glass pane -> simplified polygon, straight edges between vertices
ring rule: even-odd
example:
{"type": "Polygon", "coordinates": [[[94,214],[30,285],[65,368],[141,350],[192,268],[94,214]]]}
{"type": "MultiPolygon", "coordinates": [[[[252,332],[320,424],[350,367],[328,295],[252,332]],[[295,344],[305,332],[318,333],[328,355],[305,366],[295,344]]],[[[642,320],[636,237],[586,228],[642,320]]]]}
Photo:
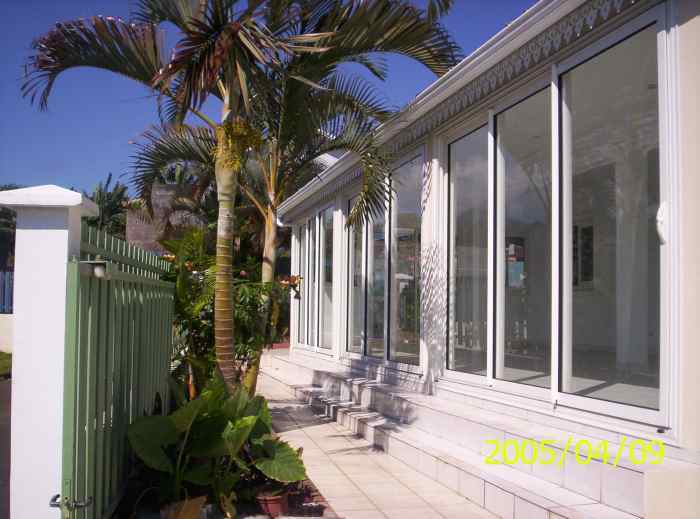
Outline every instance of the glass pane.
{"type": "Polygon", "coordinates": [[[385,221],[384,216],[375,217],[370,225],[372,233],[371,241],[368,245],[368,250],[366,271],[368,272],[367,287],[367,355],[382,358],[384,357],[384,341],[385,285],[385,221]]]}
{"type": "Polygon", "coordinates": [[[448,369],[486,375],[487,359],[487,300],[488,278],[488,128],[483,127],[449,145],[449,167],[451,198],[452,255],[450,259],[450,323],[448,369]]]}
{"type": "Polygon", "coordinates": [[[308,302],[308,313],[309,317],[307,334],[308,338],[308,344],[312,346],[316,345],[317,330],[316,321],[317,323],[316,304],[316,298],[318,291],[316,276],[316,219],[310,219],[308,223],[309,233],[309,241],[308,245],[309,251],[309,265],[308,302]]]}
{"type": "Polygon", "coordinates": [[[503,297],[502,306],[504,314],[501,346],[496,353],[496,378],[543,387],[550,387],[550,356],[551,330],[550,326],[551,200],[550,89],[545,89],[501,113],[496,118],[498,153],[498,179],[505,184],[501,187],[505,206],[500,214],[504,215],[504,235],[499,237],[504,247],[504,257],[499,258],[504,274],[500,280],[503,297]]]}
{"type": "Polygon", "coordinates": [[[308,284],[308,280],[306,278],[306,265],[308,260],[307,256],[306,237],[306,226],[302,226],[299,232],[300,236],[299,257],[299,275],[301,279],[301,284],[302,288],[301,293],[301,297],[299,303],[299,315],[298,342],[304,344],[306,341],[306,306],[308,298],[304,290],[308,284]]]}
{"type": "Polygon", "coordinates": [[[651,26],[562,76],[563,96],[562,128],[565,176],[572,179],[572,286],[567,288],[566,303],[571,305],[571,344],[563,350],[562,390],[580,395],[656,409],[659,405],[660,279],[660,243],[655,228],[655,218],[659,205],[659,144],[657,86],[656,30],[651,26]]]}
{"type": "MultiPolygon", "coordinates": [[[[350,227],[348,233],[349,242],[348,273],[348,315],[347,319],[348,325],[348,333],[347,350],[356,353],[364,353],[365,303],[363,269],[363,250],[364,226],[350,227]]],[[[348,202],[348,212],[352,209],[355,199],[348,202]]]]}
{"type": "Polygon", "coordinates": [[[322,252],[323,258],[322,262],[320,302],[321,308],[321,317],[320,326],[321,330],[319,348],[332,349],[333,327],[333,215],[333,208],[331,207],[324,210],[321,214],[321,234],[322,252]]]}
{"type": "Polygon", "coordinates": [[[419,365],[420,333],[419,323],[420,315],[420,272],[422,157],[418,157],[398,168],[392,176],[396,193],[396,201],[391,207],[392,222],[391,251],[392,249],[391,296],[390,303],[391,319],[390,346],[389,359],[393,361],[419,365]]]}

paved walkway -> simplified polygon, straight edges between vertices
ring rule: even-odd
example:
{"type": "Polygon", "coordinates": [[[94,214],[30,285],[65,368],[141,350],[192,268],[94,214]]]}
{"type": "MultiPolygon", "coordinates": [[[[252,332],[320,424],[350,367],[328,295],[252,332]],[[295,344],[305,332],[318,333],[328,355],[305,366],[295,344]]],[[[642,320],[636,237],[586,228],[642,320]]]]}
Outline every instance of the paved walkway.
{"type": "Polygon", "coordinates": [[[345,519],[496,519],[495,516],[444,486],[416,471],[402,462],[374,448],[365,440],[356,436],[335,422],[314,414],[308,406],[298,403],[282,386],[261,374],[258,392],[268,398],[275,428],[284,438],[296,447],[303,447],[303,458],[310,478],[337,514],[345,519]]]}
{"type": "Polygon", "coordinates": [[[9,518],[9,501],[10,467],[10,398],[11,380],[0,380],[0,517],[5,518],[9,518]]]}

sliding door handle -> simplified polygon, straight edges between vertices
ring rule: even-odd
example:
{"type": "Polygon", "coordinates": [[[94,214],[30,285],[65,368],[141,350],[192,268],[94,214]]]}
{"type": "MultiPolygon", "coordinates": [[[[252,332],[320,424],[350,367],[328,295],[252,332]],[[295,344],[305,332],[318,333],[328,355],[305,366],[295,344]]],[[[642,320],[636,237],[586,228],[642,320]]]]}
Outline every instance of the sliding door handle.
{"type": "Polygon", "coordinates": [[[666,212],[666,202],[661,202],[657,210],[656,217],[656,228],[657,234],[662,245],[666,243],[667,239],[668,226],[667,221],[666,212]]]}

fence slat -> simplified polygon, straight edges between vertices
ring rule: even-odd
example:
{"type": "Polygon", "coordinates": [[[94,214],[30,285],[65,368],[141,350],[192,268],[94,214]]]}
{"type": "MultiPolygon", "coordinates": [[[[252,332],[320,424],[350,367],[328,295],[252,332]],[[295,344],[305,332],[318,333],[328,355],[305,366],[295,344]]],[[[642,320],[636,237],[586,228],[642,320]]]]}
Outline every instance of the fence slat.
{"type": "MultiPolygon", "coordinates": [[[[154,255],[85,225],[81,229],[81,260],[94,261],[97,256],[110,263],[107,278],[94,278],[92,265],[69,261],[68,272],[64,414],[64,439],[62,495],[66,498],[81,501],[93,498],[92,505],[63,514],[64,519],[100,519],[111,516],[125,487],[130,468],[130,457],[126,433],[128,425],[139,416],[153,411],[156,394],[160,394],[163,410],[167,409],[169,368],[172,349],[172,329],[174,284],[160,281],[160,277],[171,266],[154,255]]],[[[12,275],[0,272],[0,307],[5,308],[7,284],[11,285],[12,275]]]]}

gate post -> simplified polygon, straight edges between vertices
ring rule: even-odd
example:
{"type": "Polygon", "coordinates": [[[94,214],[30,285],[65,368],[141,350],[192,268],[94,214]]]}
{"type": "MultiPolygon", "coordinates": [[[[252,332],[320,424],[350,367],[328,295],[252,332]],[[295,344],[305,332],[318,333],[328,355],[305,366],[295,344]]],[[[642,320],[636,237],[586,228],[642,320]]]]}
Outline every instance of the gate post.
{"type": "Polygon", "coordinates": [[[66,314],[67,263],[69,258],[80,255],[81,217],[98,215],[97,206],[79,193],[51,185],[0,192],[0,205],[9,207],[17,212],[15,260],[11,440],[10,519],[58,519],[61,513],[58,508],[48,508],[51,495],[61,493],[61,469],[63,418],[63,392],[66,314]]]}

